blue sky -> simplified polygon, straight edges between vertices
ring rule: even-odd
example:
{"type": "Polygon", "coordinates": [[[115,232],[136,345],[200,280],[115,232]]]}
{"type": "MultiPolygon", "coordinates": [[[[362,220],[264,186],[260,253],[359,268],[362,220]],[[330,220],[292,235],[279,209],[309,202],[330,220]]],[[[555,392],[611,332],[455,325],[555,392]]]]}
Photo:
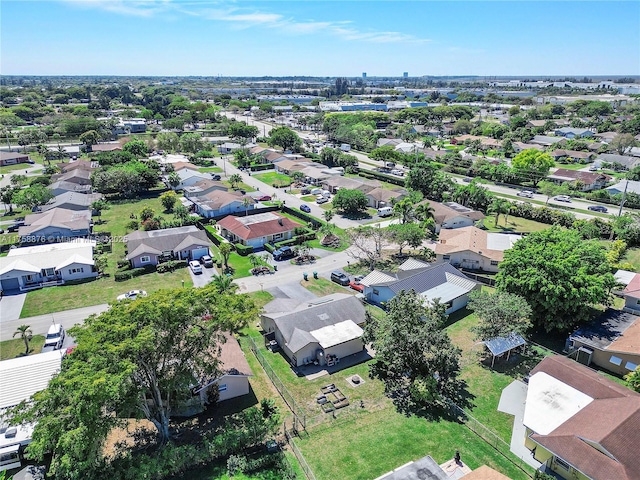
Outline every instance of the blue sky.
{"type": "Polygon", "coordinates": [[[410,76],[435,75],[640,75],[640,1],[513,1],[357,1],[293,0],[289,1],[161,0],[2,0],[0,7],[0,74],[58,75],[193,75],[260,76],[267,75],[358,76],[365,71],[370,76],[399,76],[406,70],[410,76]]]}

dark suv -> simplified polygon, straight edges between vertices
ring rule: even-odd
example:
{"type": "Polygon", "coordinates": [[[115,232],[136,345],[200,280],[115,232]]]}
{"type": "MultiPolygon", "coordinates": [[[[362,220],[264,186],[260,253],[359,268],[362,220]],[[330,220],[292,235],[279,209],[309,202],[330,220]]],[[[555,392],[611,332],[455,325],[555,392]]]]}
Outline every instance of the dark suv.
{"type": "Polygon", "coordinates": [[[273,258],[276,260],[281,260],[287,258],[293,257],[295,254],[292,248],[288,246],[284,246],[273,251],[273,258]]]}
{"type": "Polygon", "coordinates": [[[332,281],[339,284],[344,286],[348,286],[350,282],[349,278],[345,273],[337,271],[333,271],[335,272],[332,272],[330,277],[332,281]]]}

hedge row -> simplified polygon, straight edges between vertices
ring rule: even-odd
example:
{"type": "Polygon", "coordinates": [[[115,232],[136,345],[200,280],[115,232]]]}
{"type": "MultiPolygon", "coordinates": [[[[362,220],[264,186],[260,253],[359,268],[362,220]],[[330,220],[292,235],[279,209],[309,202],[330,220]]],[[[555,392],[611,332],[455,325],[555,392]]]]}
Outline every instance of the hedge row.
{"type": "Polygon", "coordinates": [[[120,272],[117,272],[114,276],[115,281],[124,281],[136,277],[150,273],[156,272],[156,265],[148,265],[141,268],[136,268],[120,272]]]}
{"type": "Polygon", "coordinates": [[[235,243],[234,246],[238,254],[242,256],[246,256],[254,252],[253,246],[247,246],[239,243],[235,243]]]}
{"type": "Polygon", "coordinates": [[[264,245],[264,248],[267,252],[272,253],[277,248],[273,245],[268,243],[264,245]]]}
{"type": "Polygon", "coordinates": [[[291,239],[275,243],[275,247],[278,248],[285,246],[289,246],[298,245],[304,242],[309,240],[313,240],[317,238],[317,236],[315,232],[305,234],[296,236],[291,239]]]}
{"type": "Polygon", "coordinates": [[[250,166],[250,170],[252,171],[256,171],[271,170],[275,169],[275,165],[271,163],[266,163],[268,164],[251,164],[250,166]]]}
{"type": "Polygon", "coordinates": [[[301,210],[291,208],[287,206],[283,206],[282,210],[286,213],[296,217],[305,221],[312,224],[314,228],[318,228],[325,223],[313,216],[301,211],[301,210]]]}
{"type": "Polygon", "coordinates": [[[218,246],[222,243],[226,242],[226,240],[222,237],[216,233],[216,230],[214,226],[210,225],[203,226],[201,225],[199,226],[203,227],[208,238],[217,246],[218,246]]]}
{"type": "Polygon", "coordinates": [[[368,170],[360,170],[359,175],[366,178],[371,178],[376,179],[404,187],[405,185],[405,179],[400,177],[384,174],[376,171],[368,170]]]}
{"type": "Polygon", "coordinates": [[[162,273],[171,272],[179,268],[186,267],[188,263],[186,260],[172,260],[159,264],[156,269],[158,273],[162,273]]]}

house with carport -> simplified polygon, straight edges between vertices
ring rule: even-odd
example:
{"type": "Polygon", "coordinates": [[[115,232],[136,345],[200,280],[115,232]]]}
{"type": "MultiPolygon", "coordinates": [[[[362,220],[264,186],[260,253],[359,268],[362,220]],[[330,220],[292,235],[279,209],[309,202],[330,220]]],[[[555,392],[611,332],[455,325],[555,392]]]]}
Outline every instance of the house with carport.
{"type": "Polygon", "coordinates": [[[480,288],[480,284],[466,276],[449,263],[431,264],[411,258],[401,264],[397,272],[387,272],[375,270],[363,278],[360,282],[364,287],[363,293],[367,302],[377,305],[384,306],[400,292],[413,290],[421,297],[426,305],[431,306],[436,299],[446,307],[446,313],[450,314],[466,306],[471,292],[480,288]]]}
{"type": "Polygon", "coordinates": [[[212,244],[205,232],[194,226],[183,226],[174,228],[146,231],[139,230],[129,233],[125,237],[127,252],[126,258],[134,268],[143,267],[147,265],[154,265],[169,260],[198,260],[203,256],[211,254],[209,248],[212,244]]]}
{"type": "MultiPolygon", "coordinates": [[[[366,312],[361,300],[350,294],[337,293],[301,303],[290,311],[260,314],[261,325],[266,341],[275,341],[287,356],[293,366],[297,367],[312,364],[333,366],[342,359],[363,351],[365,347],[362,338],[363,332],[362,328],[366,320],[366,312]]],[[[267,304],[265,311],[270,311],[267,304]]]]}
{"type": "Polygon", "coordinates": [[[44,287],[62,285],[67,281],[88,279],[97,277],[98,273],[95,269],[95,263],[93,257],[93,252],[96,242],[87,240],[76,240],[69,242],[54,243],[10,249],[6,257],[0,257],[0,287],[4,292],[17,291],[27,291],[44,287]]]}
{"type": "Polygon", "coordinates": [[[543,464],[541,470],[568,480],[640,480],[640,458],[638,447],[640,443],[640,394],[571,359],[557,355],[544,358],[529,374],[522,424],[525,428],[523,441],[535,459],[543,464]]]}
{"type": "Polygon", "coordinates": [[[476,227],[471,226],[457,229],[441,230],[438,243],[434,247],[437,262],[447,262],[457,267],[466,269],[490,272],[497,272],[500,264],[504,257],[504,251],[509,249],[523,236],[515,234],[490,233],[476,227]]]}
{"type": "Polygon", "coordinates": [[[295,235],[294,230],[303,227],[303,225],[275,212],[268,212],[251,215],[239,216],[230,215],[217,222],[216,227],[219,231],[221,236],[227,239],[233,243],[239,243],[256,248],[261,248],[267,243],[273,243],[291,239],[295,235]]]}

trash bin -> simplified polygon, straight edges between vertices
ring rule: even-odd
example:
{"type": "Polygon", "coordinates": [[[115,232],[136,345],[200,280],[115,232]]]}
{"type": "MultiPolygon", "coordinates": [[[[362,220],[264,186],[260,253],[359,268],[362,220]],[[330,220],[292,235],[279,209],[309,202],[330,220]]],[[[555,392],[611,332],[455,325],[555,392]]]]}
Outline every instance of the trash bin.
{"type": "Polygon", "coordinates": [[[318,272],[314,271],[313,274],[314,279],[318,279],[318,272]]]}
{"type": "Polygon", "coordinates": [[[303,275],[304,280],[307,281],[308,279],[308,273],[304,272],[303,275]]]}
{"type": "Polygon", "coordinates": [[[277,271],[278,270],[278,266],[276,265],[274,265],[273,269],[274,267],[274,271],[277,271]]]}

